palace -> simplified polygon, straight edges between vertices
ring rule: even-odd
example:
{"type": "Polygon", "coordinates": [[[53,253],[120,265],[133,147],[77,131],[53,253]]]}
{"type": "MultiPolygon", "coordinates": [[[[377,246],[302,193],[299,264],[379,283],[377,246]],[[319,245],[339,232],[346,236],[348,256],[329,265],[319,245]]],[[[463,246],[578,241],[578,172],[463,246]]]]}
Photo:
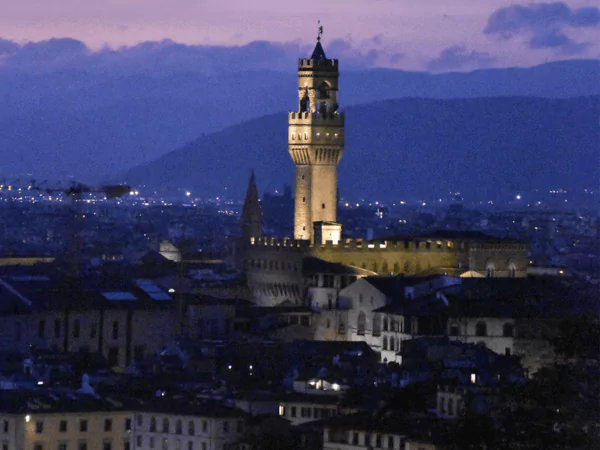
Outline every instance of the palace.
{"type": "Polygon", "coordinates": [[[298,110],[288,114],[288,149],[295,167],[295,193],[294,238],[276,239],[262,236],[260,207],[254,176],[251,178],[242,218],[243,240],[240,257],[254,301],[260,306],[274,306],[282,304],[305,305],[310,287],[327,287],[339,291],[356,279],[371,275],[423,275],[437,273],[455,276],[520,277],[526,276],[528,245],[515,240],[493,238],[477,232],[463,232],[443,231],[416,237],[400,237],[378,240],[346,239],[342,237],[342,225],[337,222],[337,166],[344,151],[344,117],[337,102],[339,70],[338,59],[327,59],[319,37],[311,58],[298,60],[298,110]]]}

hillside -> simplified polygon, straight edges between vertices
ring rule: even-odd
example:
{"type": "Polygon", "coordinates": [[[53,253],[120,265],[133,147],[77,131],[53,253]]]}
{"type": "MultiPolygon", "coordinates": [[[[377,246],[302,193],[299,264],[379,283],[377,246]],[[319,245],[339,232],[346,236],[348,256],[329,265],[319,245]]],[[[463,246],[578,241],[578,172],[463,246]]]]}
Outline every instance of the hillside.
{"type": "MultiPolygon", "coordinates": [[[[74,177],[84,180],[121,172],[139,164],[153,160],[205,133],[212,133],[240,122],[296,108],[296,77],[293,60],[289,72],[249,71],[242,67],[230,72],[200,73],[195,66],[183,66],[176,71],[160,70],[162,66],[135,71],[127,66],[86,66],[50,71],[19,67],[0,67],[0,150],[2,157],[0,176],[10,178],[30,173],[37,179],[74,177]]],[[[529,68],[490,69],[464,73],[433,74],[382,69],[347,71],[342,60],[340,103],[343,107],[395,98],[468,98],[494,96],[518,96],[560,98],[600,94],[600,60],[576,60],[551,63],[529,68]]]]}
{"type": "MultiPolygon", "coordinates": [[[[583,97],[568,99],[552,99],[517,97],[489,97],[491,98],[441,100],[412,98],[384,101],[346,108],[346,149],[339,168],[340,195],[363,196],[385,200],[406,198],[458,190],[478,194],[482,199],[500,190],[511,192],[552,187],[585,188],[596,185],[600,171],[600,130],[598,126],[600,111],[600,97],[583,97]]],[[[260,190],[275,189],[293,181],[293,166],[287,151],[287,115],[282,113],[251,120],[200,138],[151,162],[128,171],[121,179],[133,184],[144,184],[165,189],[191,189],[196,195],[209,196],[222,195],[225,186],[232,195],[243,196],[250,170],[255,169],[260,190]]]]}

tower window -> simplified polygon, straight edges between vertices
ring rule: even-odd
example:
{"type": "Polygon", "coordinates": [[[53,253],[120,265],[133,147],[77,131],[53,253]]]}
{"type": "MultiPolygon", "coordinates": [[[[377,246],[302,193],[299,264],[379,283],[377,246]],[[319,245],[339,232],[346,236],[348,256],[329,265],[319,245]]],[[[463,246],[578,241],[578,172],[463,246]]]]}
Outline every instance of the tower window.
{"type": "Polygon", "coordinates": [[[308,134],[306,131],[304,134],[304,138],[305,140],[308,139],[308,134]]]}
{"type": "Polygon", "coordinates": [[[325,205],[323,202],[322,207],[322,209],[325,209],[325,205]]]}
{"type": "Polygon", "coordinates": [[[304,227],[303,225],[303,231],[307,230],[306,229],[305,225],[304,227]]]}
{"type": "Polygon", "coordinates": [[[303,181],[305,178],[305,177],[303,174],[301,178],[303,181]]]}
{"type": "Polygon", "coordinates": [[[305,204],[306,201],[306,199],[304,196],[302,200],[305,204]]]}

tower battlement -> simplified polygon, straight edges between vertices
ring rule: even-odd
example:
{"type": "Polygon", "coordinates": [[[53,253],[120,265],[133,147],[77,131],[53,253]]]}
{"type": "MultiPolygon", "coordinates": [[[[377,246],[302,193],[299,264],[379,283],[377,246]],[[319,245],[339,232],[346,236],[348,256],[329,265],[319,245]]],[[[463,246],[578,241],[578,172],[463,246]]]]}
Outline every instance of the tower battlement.
{"type": "Polygon", "coordinates": [[[301,58],[298,62],[298,70],[306,70],[321,69],[337,71],[338,69],[338,59],[317,59],[301,58]]]}
{"type": "Polygon", "coordinates": [[[290,125],[324,125],[343,126],[344,122],[344,113],[336,112],[289,112],[288,115],[290,125]]]}
{"type": "Polygon", "coordinates": [[[304,249],[315,248],[332,248],[340,251],[344,249],[361,250],[367,252],[393,252],[404,251],[411,252],[415,251],[422,252],[455,252],[459,250],[497,250],[527,250],[527,243],[505,240],[476,242],[462,239],[455,240],[428,238],[411,238],[399,240],[373,240],[345,238],[336,243],[329,241],[323,243],[287,238],[262,237],[251,240],[250,245],[254,247],[262,247],[271,248],[275,247],[304,249]]]}

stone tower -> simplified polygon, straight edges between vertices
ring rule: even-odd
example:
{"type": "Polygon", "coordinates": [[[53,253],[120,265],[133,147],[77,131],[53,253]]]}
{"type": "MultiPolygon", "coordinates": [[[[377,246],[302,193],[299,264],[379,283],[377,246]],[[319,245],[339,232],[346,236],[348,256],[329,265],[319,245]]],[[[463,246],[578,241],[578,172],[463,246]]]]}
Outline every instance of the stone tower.
{"type": "Polygon", "coordinates": [[[242,238],[245,245],[248,245],[251,238],[258,238],[262,236],[262,217],[258,194],[254,172],[252,172],[249,182],[248,188],[242,212],[242,238]]]}
{"type": "Polygon", "coordinates": [[[313,224],[317,222],[333,225],[337,219],[337,165],[343,153],[344,133],[344,115],[339,113],[337,100],[339,71],[337,59],[327,59],[319,38],[310,59],[300,59],[298,65],[298,82],[299,104],[298,111],[289,113],[288,141],[289,152],[295,165],[295,204],[294,239],[314,241],[313,224]]]}

